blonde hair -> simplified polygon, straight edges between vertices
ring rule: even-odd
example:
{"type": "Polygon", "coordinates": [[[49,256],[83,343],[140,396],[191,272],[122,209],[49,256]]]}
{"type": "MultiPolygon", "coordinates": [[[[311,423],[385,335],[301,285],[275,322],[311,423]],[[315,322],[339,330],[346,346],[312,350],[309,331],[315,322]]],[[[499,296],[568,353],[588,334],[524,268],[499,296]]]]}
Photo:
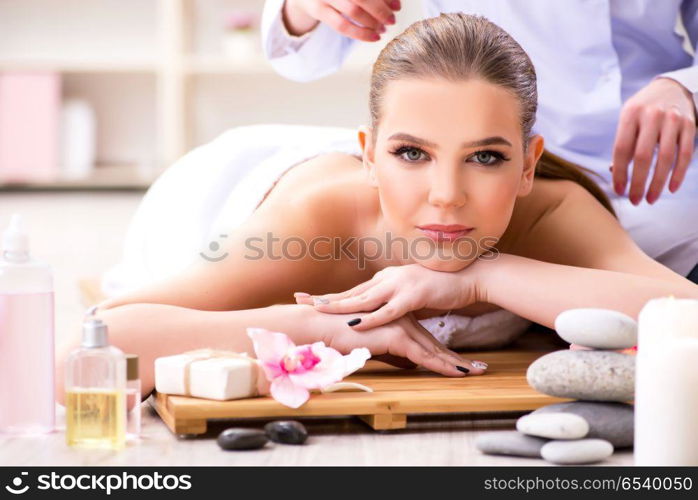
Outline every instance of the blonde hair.
{"type": "MultiPolygon", "coordinates": [[[[376,131],[379,123],[382,98],[386,87],[391,81],[409,78],[441,78],[455,82],[475,78],[479,78],[504,88],[516,96],[520,103],[524,149],[529,144],[537,108],[537,90],[535,69],[528,55],[510,35],[498,26],[483,17],[457,13],[451,13],[415,22],[383,48],[373,66],[371,78],[369,101],[371,136],[375,146],[376,131]]],[[[579,184],[592,194],[605,208],[615,216],[611,203],[605,193],[589,176],[598,174],[561,158],[545,150],[535,168],[535,175],[542,178],[571,180],[579,184]]]]}

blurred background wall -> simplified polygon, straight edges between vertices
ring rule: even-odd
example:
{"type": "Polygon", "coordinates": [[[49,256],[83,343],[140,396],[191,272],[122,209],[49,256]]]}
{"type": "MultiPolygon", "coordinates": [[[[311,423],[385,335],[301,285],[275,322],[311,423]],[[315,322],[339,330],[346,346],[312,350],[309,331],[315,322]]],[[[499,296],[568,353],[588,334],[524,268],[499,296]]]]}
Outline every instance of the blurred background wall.
{"type": "Polygon", "coordinates": [[[405,2],[397,23],[376,44],[361,43],[340,72],[316,82],[296,83],[281,78],[262,57],[259,25],[263,4],[262,0],[0,0],[0,134],[5,134],[5,143],[0,135],[0,187],[12,186],[71,189],[145,188],[165,168],[185,152],[216,137],[230,127],[259,123],[289,123],[356,127],[367,120],[368,83],[371,66],[383,44],[421,15],[421,2],[405,2]],[[26,154],[33,148],[43,148],[44,158],[26,154]],[[51,142],[55,144],[54,164],[39,166],[51,160],[51,142]]]}

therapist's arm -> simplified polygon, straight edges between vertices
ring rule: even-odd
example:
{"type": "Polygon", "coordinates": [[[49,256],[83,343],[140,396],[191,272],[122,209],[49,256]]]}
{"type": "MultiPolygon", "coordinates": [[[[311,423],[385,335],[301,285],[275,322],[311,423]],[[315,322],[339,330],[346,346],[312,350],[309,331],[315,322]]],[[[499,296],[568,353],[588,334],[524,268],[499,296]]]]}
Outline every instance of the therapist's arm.
{"type": "MultiPolygon", "coordinates": [[[[694,49],[694,57],[692,66],[659,75],[624,104],[620,117],[614,146],[612,164],[614,189],[617,194],[624,194],[627,185],[630,180],[628,195],[634,205],[640,204],[647,186],[646,199],[651,205],[659,198],[667,183],[670,192],[676,192],[681,186],[694,153],[696,133],[698,98],[698,58],[694,49]],[[656,148],[657,154],[655,165],[651,165],[656,148]],[[633,164],[632,173],[628,171],[631,160],[633,164]]],[[[681,7],[682,17],[689,39],[695,42],[698,38],[698,0],[684,0],[681,7]]]]}
{"type": "MultiPolygon", "coordinates": [[[[302,82],[316,80],[339,70],[357,40],[377,40],[378,30],[388,16],[393,15],[385,0],[370,0],[365,3],[372,7],[371,15],[366,9],[354,10],[352,19],[357,19],[365,28],[353,24],[332,7],[334,0],[267,0],[264,7],[261,26],[262,42],[264,54],[276,72],[291,80],[302,82]]],[[[343,0],[337,4],[353,6],[354,2],[350,0],[343,0]]]]}
{"type": "Polygon", "coordinates": [[[688,37],[687,39],[695,42],[693,49],[694,53],[693,64],[688,67],[659,75],[659,78],[668,78],[677,82],[691,95],[694,106],[694,110],[698,110],[698,53],[696,52],[698,49],[698,0],[684,0],[681,7],[681,15],[688,37]]]}

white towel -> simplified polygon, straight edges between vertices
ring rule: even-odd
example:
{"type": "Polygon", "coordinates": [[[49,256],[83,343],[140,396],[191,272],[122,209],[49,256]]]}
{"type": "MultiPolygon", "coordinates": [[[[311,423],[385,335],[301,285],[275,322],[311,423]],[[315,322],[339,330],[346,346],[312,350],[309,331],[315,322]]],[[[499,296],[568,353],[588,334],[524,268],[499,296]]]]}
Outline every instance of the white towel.
{"type": "MultiPolygon", "coordinates": [[[[338,152],[360,155],[357,130],[346,128],[267,124],[239,127],[229,130],[211,142],[191,151],[166,170],[153,184],[143,198],[128,228],[121,262],[106,272],[102,280],[102,292],[111,297],[176,274],[188,266],[211,241],[215,241],[221,231],[227,232],[243,223],[253,212],[281,175],[296,164],[323,153],[338,152]]],[[[532,323],[503,309],[472,318],[453,314],[420,320],[421,324],[441,342],[453,347],[474,348],[499,347],[512,341],[532,323]]]]}
{"type": "Polygon", "coordinates": [[[472,317],[454,314],[444,315],[418,320],[421,325],[431,333],[441,343],[453,349],[490,349],[501,348],[512,342],[528,329],[532,322],[505,309],[495,311],[472,317]]]}
{"type": "Polygon", "coordinates": [[[127,230],[121,262],[104,274],[101,286],[104,294],[111,297],[173,275],[195,260],[211,241],[215,241],[222,228],[229,231],[245,221],[284,172],[296,164],[319,154],[335,151],[360,154],[356,130],[342,128],[269,124],[239,127],[229,130],[211,142],[194,149],[172,165],[153,183],[142,200],[127,230]]]}

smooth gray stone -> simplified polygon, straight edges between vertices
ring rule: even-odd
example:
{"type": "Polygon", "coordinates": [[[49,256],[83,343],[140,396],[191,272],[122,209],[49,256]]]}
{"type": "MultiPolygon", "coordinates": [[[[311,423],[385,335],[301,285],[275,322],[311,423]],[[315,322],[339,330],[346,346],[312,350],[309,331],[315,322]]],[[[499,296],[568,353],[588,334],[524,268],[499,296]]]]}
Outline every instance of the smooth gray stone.
{"type": "Polygon", "coordinates": [[[633,318],[619,311],[595,308],[578,308],[564,311],[555,318],[555,329],[559,336],[567,342],[598,349],[624,349],[637,345],[637,338],[638,324],[633,318]]]}
{"type": "Polygon", "coordinates": [[[575,440],[554,440],[547,443],[541,448],[541,456],[547,461],[557,464],[565,465],[594,463],[605,459],[612,455],[614,450],[612,445],[607,441],[599,439],[585,439],[575,440]]]}
{"type": "Polygon", "coordinates": [[[268,437],[263,431],[255,429],[239,428],[230,428],[221,432],[217,438],[217,442],[220,447],[225,450],[249,450],[262,448],[268,441],[268,437]]]}
{"type": "Polygon", "coordinates": [[[556,397],[598,401],[615,401],[624,402],[634,399],[635,371],[635,356],[608,351],[580,350],[561,350],[544,355],[532,363],[527,370],[527,382],[539,392],[556,397]]]}
{"type": "Polygon", "coordinates": [[[541,447],[549,440],[531,436],[528,436],[517,431],[498,431],[479,435],[475,441],[475,445],[477,449],[484,453],[494,455],[503,455],[541,458],[541,447]]]}
{"type": "Polygon", "coordinates": [[[516,427],[518,431],[528,435],[552,439],[578,439],[586,437],[589,430],[589,426],[586,420],[582,417],[571,413],[559,412],[554,412],[550,413],[528,414],[519,418],[516,423],[516,427]]]}
{"type": "Polygon", "coordinates": [[[298,421],[288,420],[278,420],[267,423],[264,428],[267,435],[272,441],[284,444],[303,444],[307,439],[308,433],[304,425],[298,421]]]}
{"type": "Polygon", "coordinates": [[[610,442],[616,448],[625,448],[633,446],[634,434],[634,406],[626,403],[582,401],[576,401],[553,404],[538,408],[531,414],[556,413],[572,413],[585,419],[589,425],[589,431],[586,437],[603,439],[610,442]]]}

